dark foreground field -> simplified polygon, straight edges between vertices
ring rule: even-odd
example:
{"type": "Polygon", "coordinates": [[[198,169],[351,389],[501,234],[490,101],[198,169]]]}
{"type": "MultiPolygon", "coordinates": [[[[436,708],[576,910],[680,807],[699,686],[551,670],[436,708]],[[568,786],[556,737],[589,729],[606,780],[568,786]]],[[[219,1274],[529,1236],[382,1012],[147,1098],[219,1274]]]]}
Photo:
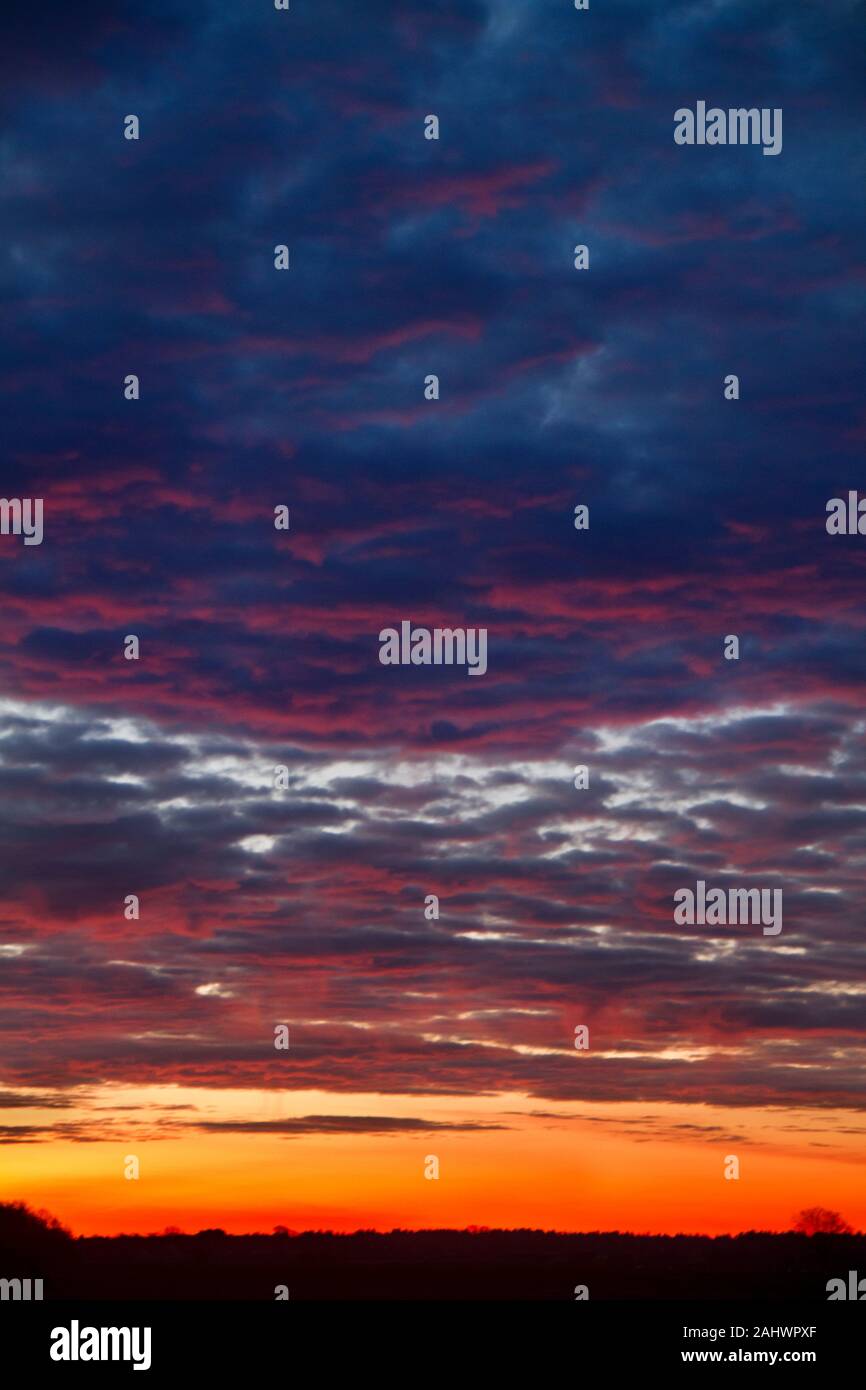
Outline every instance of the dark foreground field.
{"type": "Polygon", "coordinates": [[[45,1299],[274,1299],[277,1286],[286,1285],[291,1299],[371,1299],[574,1300],[576,1285],[586,1285],[590,1300],[785,1299],[827,1300],[826,1281],[857,1271],[866,1278],[866,1235],[748,1234],[735,1237],[636,1236],[613,1233],[558,1234],[535,1231],[462,1231],[230,1236],[218,1231],[181,1235],[70,1238],[65,1232],[27,1223],[0,1232],[0,1278],[43,1277],[45,1299]]]}

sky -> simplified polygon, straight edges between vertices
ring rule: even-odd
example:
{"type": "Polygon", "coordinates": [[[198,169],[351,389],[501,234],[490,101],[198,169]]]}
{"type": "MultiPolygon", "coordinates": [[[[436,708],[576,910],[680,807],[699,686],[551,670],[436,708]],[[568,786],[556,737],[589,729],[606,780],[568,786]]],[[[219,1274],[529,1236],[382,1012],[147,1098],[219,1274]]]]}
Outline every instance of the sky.
{"type": "Polygon", "coordinates": [[[214,0],[95,1],[49,11],[15,1],[0,55],[0,266],[4,497],[44,499],[43,543],[0,535],[0,1198],[45,1207],[77,1232],[494,1226],[677,1232],[788,1228],[799,1208],[823,1204],[865,1228],[863,897],[866,868],[864,537],[827,534],[826,503],[865,485],[862,3],[595,0],[581,13],[565,0],[292,0],[290,11],[214,0]],[[697,104],[783,110],[783,150],[676,145],[673,112],[697,104]],[[784,930],[674,923],[673,893],[696,885],[783,891],[784,930]],[[379,631],[401,625],[487,629],[487,668],[381,665],[379,631]]]}

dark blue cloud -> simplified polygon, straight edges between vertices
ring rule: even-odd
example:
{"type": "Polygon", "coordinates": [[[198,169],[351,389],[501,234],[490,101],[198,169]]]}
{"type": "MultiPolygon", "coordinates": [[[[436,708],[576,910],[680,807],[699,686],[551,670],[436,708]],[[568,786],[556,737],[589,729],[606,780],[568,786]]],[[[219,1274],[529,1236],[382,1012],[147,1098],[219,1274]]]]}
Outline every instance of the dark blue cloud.
{"type": "Polygon", "coordinates": [[[2,865],[5,1013],[15,1079],[76,1080],[183,1070],[186,1079],[261,1084],[260,999],[275,969],[301,977],[319,1016],[352,1007],[383,1031],[361,1077],[348,1045],[308,1039],[303,1085],[519,1089],[563,1097],[576,1093],[565,1022],[581,1006],[642,1048],[743,1039],[740,1059],[581,1062],[581,1095],[858,1102],[857,911],[862,895],[863,539],[825,534],[825,502],[860,484],[864,212],[859,15],[853,5],[605,3],[579,14],[565,0],[293,5],[176,4],[9,9],[0,149],[0,292],[6,322],[3,495],[45,498],[44,544],[1,537],[3,716],[0,775],[12,800],[2,865]],[[785,885],[788,956],[750,939],[729,955],[672,929],[671,893],[700,874],[785,885]],[[489,674],[379,666],[377,633],[400,620],[489,628],[489,674]],[[696,103],[783,108],[784,149],[676,147],[673,111],[696,103]],[[430,1082],[426,992],[456,1019],[480,999],[503,1017],[490,1038],[436,1043],[442,1071],[430,1082]],[[76,1033],[64,1057],[23,1048],[23,1023],[76,1033]],[[118,902],[140,891],[148,911],[121,947],[118,902]],[[538,1058],[482,1047],[483,1040],[552,1048],[538,1058]],[[269,778],[282,762],[296,780],[279,800],[269,778]],[[440,924],[422,917],[427,892],[448,903],[440,924]],[[571,767],[591,764],[591,793],[574,792],[571,767]],[[722,660],[725,634],[741,635],[741,662],[722,660]],[[125,634],[141,637],[141,662],[123,662],[125,634]],[[291,506],[291,531],[274,532],[276,504],[291,506]],[[126,374],[140,375],[141,400],[122,399],[126,374]],[[141,117],[141,140],[122,139],[126,114],[141,117]],[[290,246],[291,271],[274,271],[277,243],[290,246]],[[591,506],[589,532],[571,524],[578,502],[591,506]],[[722,399],[727,374],[740,376],[740,401],[722,399]],[[428,113],[442,122],[439,142],[422,138],[428,113]],[[574,270],[573,247],[587,244],[591,269],[574,270]],[[441,399],[424,401],[427,374],[440,376],[441,399]],[[617,1015],[623,990],[635,992],[635,1014],[617,1015]]]}

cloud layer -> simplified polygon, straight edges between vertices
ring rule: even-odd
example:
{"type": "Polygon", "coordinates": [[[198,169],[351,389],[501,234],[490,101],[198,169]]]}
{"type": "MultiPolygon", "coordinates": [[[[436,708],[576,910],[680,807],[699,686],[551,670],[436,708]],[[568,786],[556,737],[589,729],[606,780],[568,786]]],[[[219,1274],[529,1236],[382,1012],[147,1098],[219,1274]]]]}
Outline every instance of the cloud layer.
{"type": "MultiPolygon", "coordinates": [[[[563,2],[293,6],[290,12],[165,1],[142,13],[94,3],[53,30],[14,5],[15,59],[4,58],[0,288],[6,320],[3,495],[45,498],[44,544],[2,536],[0,1018],[9,1109],[33,1086],[55,1094],[104,1081],[459,1096],[521,1091],[542,1101],[705,1101],[732,1105],[863,1106],[864,539],[826,535],[825,504],[862,480],[862,107],[852,4],[612,4],[579,14],[563,2]],[[784,108],[785,150],[678,148],[672,112],[697,101],[784,108]],[[379,666],[378,631],[399,622],[488,628],[488,672],[379,666]],[[784,889],[784,931],[674,926],[672,893],[696,882],[784,889]],[[291,1051],[274,1053],[273,1024],[291,1027],[291,1051]],[[126,113],[140,115],[141,141],[122,139],[126,113]],[[741,400],[723,400],[726,374],[740,375],[741,400]],[[590,271],[574,271],[574,245],[590,246],[590,271]],[[290,246],[291,271],[273,270],[277,243],[290,246]],[[141,400],[123,400],[126,374],[140,376],[141,400]],[[427,113],[440,116],[440,141],[422,138],[427,113]],[[740,662],[721,656],[729,633],[740,635],[740,662]],[[276,505],[291,507],[291,530],[273,529],[276,505]],[[122,659],[128,633],[140,637],[141,660],[122,659]],[[590,506],[590,530],[573,529],[576,504],[590,506]],[[122,915],[128,893],[141,897],[140,921],[122,915]],[[427,374],[440,376],[440,400],[423,399],[427,374]],[[577,1024],[590,1027],[590,1051],[573,1048],[577,1024]],[[589,789],[574,790],[576,764],[590,767],[589,789]],[[289,788],[273,790],[275,766],[289,767],[289,788]],[[424,917],[426,895],[439,895],[439,920],[424,917]]],[[[423,1100],[415,1120],[354,1116],[351,1125],[425,1127],[423,1100]]],[[[341,1122],[328,1114],[299,1119],[285,1134],[341,1122]]]]}

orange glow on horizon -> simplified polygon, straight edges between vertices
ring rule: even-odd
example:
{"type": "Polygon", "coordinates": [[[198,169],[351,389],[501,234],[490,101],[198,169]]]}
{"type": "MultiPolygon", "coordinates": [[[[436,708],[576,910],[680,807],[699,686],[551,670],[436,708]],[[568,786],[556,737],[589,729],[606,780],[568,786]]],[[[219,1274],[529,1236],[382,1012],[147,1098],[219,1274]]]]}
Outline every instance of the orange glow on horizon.
{"type": "MultiPolygon", "coordinates": [[[[223,1091],[167,1086],[136,1088],[107,1086],[88,1091],[68,1120],[102,1137],[80,1144],[66,1138],[3,1146],[0,1200],[22,1200],[49,1211],[77,1234],[154,1233],[171,1225],[190,1232],[213,1226],[237,1234],[285,1226],[293,1230],[500,1227],[527,1227],[566,1231],[617,1230],[638,1233],[734,1233],[748,1229],[786,1230],[802,1207],[820,1204],[839,1210],[855,1229],[866,1227],[866,1210],[855,1134],[857,1118],[846,1112],[736,1109],[668,1104],[618,1103],[552,1104],[540,1110],[537,1100],[522,1095],[470,1098],[223,1091]],[[491,1126],[388,1133],[241,1133],[193,1129],[193,1124],[273,1124],[311,1116],[408,1118],[420,1115],[433,1124],[491,1126]],[[726,1157],[739,1157],[740,1180],[724,1179],[726,1157]],[[439,1157],[439,1180],[423,1177],[428,1154],[439,1157]],[[123,1177],[128,1155],[139,1158],[140,1178],[123,1177]]],[[[57,1114],[34,1106],[26,1123],[56,1122],[57,1114]]]]}

